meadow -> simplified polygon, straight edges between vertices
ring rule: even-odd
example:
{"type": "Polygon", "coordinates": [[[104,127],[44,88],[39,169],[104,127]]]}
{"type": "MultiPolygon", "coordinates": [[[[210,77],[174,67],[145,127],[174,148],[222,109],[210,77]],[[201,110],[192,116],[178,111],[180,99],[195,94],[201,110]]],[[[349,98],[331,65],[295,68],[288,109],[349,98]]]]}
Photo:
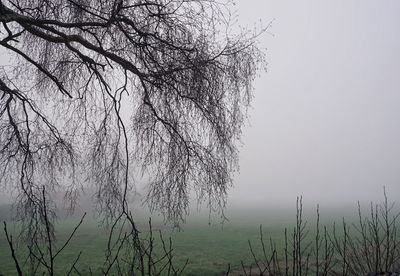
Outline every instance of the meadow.
{"type": "MultiPolygon", "coordinates": [[[[260,225],[268,252],[271,239],[278,251],[282,251],[285,245],[284,229],[291,231],[296,224],[296,210],[287,206],[272,206],[260,208],[238,208],[228,209],[226,215],[228,220],[224,221],[217,216],[209,218],[207,213],[195,213],[190,215],[180,229],[174,228],[169,224],[164,223],[161,216],[152,215],[152,230],[156,246],[155,251],[161,251],[160,232],[166,242],[172,239],[174,262],[177,267],[185,267],[183,275],[225,275],[228,270],[234,275],[243,274],[243,267],[255,266],[253,253],[260,260],[263,254],[263,249],[260,240],[260,225]],[[250,249],[249,242],[252,246],[253,254],[250,249]]],[[[101,271],[105,258],[105,249],[107,245],[107,236],[105,228],[90,214],[85,219],[69,244],[61,254],[55,263],[56,275],[66,275],[71,265],[80,251],[82,253],[76,266],[83,275],[90,275],[90,271],[95,275],[102,275],[101,271]]],[[[321,219],[320,224],[332,227],[332,221],[340,222],[342,217],[346,217],[347,221],[355,221],[356,216],[354,205],[352,209],[348,206],[321,208],[321,219]]],[[[17,275],[4,232],[0,236],[0,274],[5,275],[17,275]]],[[[78,217],[59,219],[56,227],[56,234],[58,246],[64,242],[79,221],[78,217]]],[[[304,219],[309,222],[306,226],[309,233],[308,239],[312,242],[316,228],[316,214],[315,206],[306,206],[303,213],[304,219]]],[[[144,235],[149,229],[148,213],[139,213],[137,217],[138,227],[144,235]]],[[[15,237],[18,230],[16,224],[8,223],[9,232],[13,232],[15,237]]],[[[24,252],[24,247],[22,243],[16,252],[23,260],[24,252]]],[[[8,212],[2,211],[4,216],[8,212]]]]}

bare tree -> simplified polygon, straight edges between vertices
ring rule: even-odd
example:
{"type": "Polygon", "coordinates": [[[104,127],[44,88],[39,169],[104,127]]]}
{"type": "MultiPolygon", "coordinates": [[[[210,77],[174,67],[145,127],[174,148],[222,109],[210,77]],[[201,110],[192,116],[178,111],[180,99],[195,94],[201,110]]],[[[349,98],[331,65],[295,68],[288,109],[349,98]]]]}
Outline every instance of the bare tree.
{"type": "Polygon", "coordinates": [[[134,187],[136,171],[148,181],[147,201],[151,209],[163,212],[167,219],[178,222],[187,212],[190,192],[195,192],[199,201],[206,201],[210,208],[223,208],[233,172],[237,169],[238,150],[236,146],[252,95],[251,84],[259,68],[265,65],[264,55],[255,44],[257,35],[245,31],[232,35],[230,5],[211,0],[0,0],[1,41],[0,46],[13,57],[12,65],[2,66],[0,72],[0,183],[18,191],[18,210],[30,237],[42,232],[44,215],[52,217],[52,194],[61,187],[67,190],[66,196],[73,208],[83,182],[92,183],[96,188],[96,199],[101,212],[111,219],[129,215],[127,196],[134,187]]]}

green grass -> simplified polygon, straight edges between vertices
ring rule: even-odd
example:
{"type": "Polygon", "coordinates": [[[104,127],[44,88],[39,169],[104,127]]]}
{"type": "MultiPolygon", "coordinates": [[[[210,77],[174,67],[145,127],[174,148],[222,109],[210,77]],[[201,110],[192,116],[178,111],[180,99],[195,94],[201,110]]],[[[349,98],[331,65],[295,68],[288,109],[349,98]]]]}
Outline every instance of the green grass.
{"type": "MultiPolygon", "coordinates": [[[[172,238],[175,264],[179,267],[183,266],[188,258],[189,262],[183,275],[220,275],[227,270],[229,263],[232,271],[240,271],[242,261],[246,264],[251,264],[253,259],[249,250],[248,240],[252,243],[255,252],[261,254],[259,226],[263,225],[264,239],[268,240],[270,236],[281,250],[284,246],[284,228],[291,230],[295,222],[295,212],[277,210],[248,210],[232,211],[228,213],[229,221],[223,224],[219,223],[219,219],[212,219],[213,224],[209,225],[207,216],[201,215],[190,216],[187,223],[182,226],[182,230],[173,229],[169,226],[164,224],[160,218],[154,218],[152,223],[154,235],[159,245],[158,230],[161,230],[165,239],[172,238]]],[[[107,240],[106,232],[94,219],[89,217],[84,222],[78,230],[70,244],[63,252],[56,261],[57,275],[65,275],[78,253],[83,251],[77,266],[84,274],[89,275],[88,266],[92,269],[94,275],[100,275],[100,269],[103,265],[107,240]]],[[[7,275],[16,275],[15,269],[5,237],[4,232],[0,232],[0,273],[7,275]]],[[[74,218],[59,222],[56,233],[58,244],[62,244],[79,220],[74,218]]],[[[145,233],[148,228],[147,220],[143,214],[138,219],[138,225],[145,233]]],[[[324,218],[329,225],[333,218],[337,219],[341,216],[334,212],[324,218]]],[[[23,244],[18,250],[20,257],[24,255],[23,244]]],[[[314,222],[312,218],[308,220],[312,226],[314,222]]],[[[311,218],[315,212],[309,213],[311,218]]],[[[18,231],[14,228],[14,234],[18,231]]]]}
{"type": "MultiPolygon", "coordinates": [[[[239,269],[241,260],[247,263],[251,260],[248,247],[248,239],[258,246],[259,232],[257,224],[250,226],[233,225],[217,226],[209,226],[205,220],[203,226],[190,226],[182,231],[171,232],[170,230],[164,229],[163,234],[165,238],[171,237],[173,241],[174,255],[175,262],[179,268],[184,265],[187,259],[189,260],[188,264],[185,270],[185,275],[214,275],[226,271],[229,262],[233,269],[239,269]]],[[[89,265],[92,269],[101,267],[104,259],[104,250],[106,247],[106,234],[93,222],[85,222],[78,231],[70,244],[60,257],[61,261],[56,263],[59,272],[66,271],[70,268],[67,264],[71,264],[79,251],[83,252],[78,266],[84,271],[89,265]]],[[[0,240],[0,272],[6,275],[13,275],[15,269],[3,234],[0,240]]],[[[57,237],[60,242],[64,241],[72,228],[63,223],[58,227],[57,237]]],[[[282,227],[264,227],[265,232],[277,239],[281,238],[282,227]]],[[[153,236],[159,241],[158,234],[156,231],[153,236]]]]}

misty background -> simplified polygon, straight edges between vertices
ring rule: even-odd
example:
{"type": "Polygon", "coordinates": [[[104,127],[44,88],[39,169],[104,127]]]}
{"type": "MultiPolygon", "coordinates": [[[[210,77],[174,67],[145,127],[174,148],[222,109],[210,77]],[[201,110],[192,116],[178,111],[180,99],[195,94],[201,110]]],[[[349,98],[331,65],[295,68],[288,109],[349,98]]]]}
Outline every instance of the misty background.
{"type": "MultiPolygon", "coordinates": [[[[305,1],[237,0],[235,7],[237,14],[237,25],[252,29],[258,29],[272,22],[271,28],[259,38],[261,48],[266,48],[268,72],[261,71],[254,84],[254,99],[243,133],[240,158],[240,173],[235,174],[234,187],[229,191],[228,208],[233,206],[294,205],[297,195],[303,195],[305,202],[330,204],[353,203],[357,201],[382,200],[383,186],[386,186],[389,199],[396,200],[400,193],[400,52],[400,1],[331,1],[309,0],[305,1]]],[[[7,62],[7,56],[1,51],[1,64],[7,62]]],[[[5,201],[9,196],[0,192],[0,201],[5,201]]]]}
{"type": "Polygon", "coordinates": [[[242,1],[236,2],[240,25],[251,27],[257,17],[266,25],[273,20],[270,34],[260,36],[260,44],[267,49],[268,73],[262,74],[255,82],[255,96],[249,122],[243,132],[243,145],[240,156],[241,172],[235,179],[235,188],[231,191],[230,201],[247,204],[295,202],[296,195],[303,195],[306,202],[335,203],[376,200],[381,201],[384,185],[390,199],[396,200],[400,194],[400,24],[400,1],[321,1],[317,0],[297,1],[242,1]]]}

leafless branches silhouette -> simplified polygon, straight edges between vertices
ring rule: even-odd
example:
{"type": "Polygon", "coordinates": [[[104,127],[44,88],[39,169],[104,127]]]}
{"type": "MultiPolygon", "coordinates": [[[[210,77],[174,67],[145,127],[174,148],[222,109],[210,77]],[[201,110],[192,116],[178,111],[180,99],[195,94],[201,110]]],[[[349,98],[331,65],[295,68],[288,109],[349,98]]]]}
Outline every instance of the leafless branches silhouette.
{"type": "Polygon", "coordinates": [[[1,183],[18,190],[18,208],[20,217],[26,221],[29,229],[43,218],[43,189],[47,194],[48,215],[51,216],[53,194],[61,186],[67,190],[66,197],[73,208],[83,181],[87,180],[96,187],[96,198],[100,212],[112,219],[129,214],[127,197],[135,182],[133,171],[140,171],[148,181],[147,201],[152,210],[162,211],[168,220],[177,221],[182,219],[187,211],[190,193],[194,191],[199,201],[206,201],[210,208],[223,208],[233,172],[237,167],[238,151],[236,145],[252,95],[251,84],[259,68],[265,65],[264,55],[255,44],[257,35],[247,32],[230,35],[231,16],[229,5],[210,0],[118,0],[112,1],[62,0],[1,0],[0,5],[1,38],[0,46],[14,58],[12,64],[0,67],[0,143],[1,183]]]}
{"type": "MultiPolygon", "coordinates": [[[[190,193],[196,194],[199,201],[206,202],[211,209],[222,210],[225,204],[227,190],[231,184],[232,174],[237,168],[238,151],[236,146],[252,95],[252,82],[259,68],[265,65],[264,53],[256,46],[257,34],[245,31],[231,35],[232,14],[229,3],[222,4],[213,0],[22,0],[0,0],[0,46],[12,59],[11,63],[0,67],[0,184],[17,193],[16,204],[19,218],[23,223],[23,235],[37,250],[41,241],[48,244],[52,239],[55,206],[54,196],[60,189],[66,190],[65,199],[73,209],[84,182],[95,186],[95,197],[99,211],[111,225],[108,263],[110,267],[119,262],[111,256],[115,248],[123,249],[122,244],[129,244],[139,251],[143,249],[128,203],[128,195],[135,187],[135,181],[139,176],[148,181],[148,192],[146,201],[152,210],[161,211],[167,220],[177,222],[183,219],[188,210],[190,193]],[[131,230],[126,236],[120,230],[128,224],[131,230]],[[112,241],[112,234],[117,234],[119,239],[112,241]]],[[[31,259],[43,264],[40,252],[31,251],[31,259]]],[[[45,265],[51,271],[51,258],[45,265]]]]}

